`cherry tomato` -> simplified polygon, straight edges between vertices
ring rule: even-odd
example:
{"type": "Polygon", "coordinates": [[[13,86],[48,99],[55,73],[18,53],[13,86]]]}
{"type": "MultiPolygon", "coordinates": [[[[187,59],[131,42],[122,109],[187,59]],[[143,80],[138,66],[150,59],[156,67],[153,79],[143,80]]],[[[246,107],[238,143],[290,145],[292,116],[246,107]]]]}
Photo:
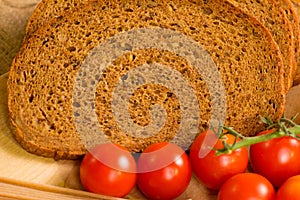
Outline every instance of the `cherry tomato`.
{"type": "Polygon", "coordinates": [[[91,192],[109,196],[118,197],[123,197],[130,193],[134,187],[136,183],[137,178],[136,169],[136,163],[131,153],[124,148],[110,143],[102,144],[97,146],[85,155],[80,167],[80,175],[81,181],[86,190],[91,192]]]}
{"type": "Polygon", "coordinates": [[[275,190],[273,186],[267,179],[262,176],[258,174],[252,173],[242,173],[234,176],[227,180],[222,186],[218,194],[218,200],[270,200],[274,200],[276,195],[275,190]]]}
{"type": "Polygon", "coordinates": [[[280,187],[278,191],[277,190],[276,200],[298,200],[300,196],[300,175],[295,176],[291,177],[284,182],[280,187]]]}
{"type": "MultiPolygon", "coordinates": [[[[230,154],[223,154],[219,156],[216,155],[216,151],[211,148],[212,146],[217,149],[222,149],[223,147],[222,140],[217,137],[211,130],[206,131],[198,136],[193,143],[190,149],[190,158],[193,170],[197,178],[209,189],[218,190],[227,179],[236,174],[245,172],[248,164],[248,148],[243,148],[232,151],[230,154]],[[201,156],[201,151],[206,148],[209,148],[209,152],[206,156],[201,156]]],[[[225,135],[223,139],[226,139],[227,144],[234,144],[235,137],[231,135],[225,135]]]]}
{"type": "MultiPolygon", "coordinates": [[[[253,171],[262,175],[268,179],[275,187],[279,187],[285,180],[292,176],[300,174],[300,140],[291,137],[286,136],[278,138],[255,144],[250,146],[250,161],[252,165],[253,171]]],[[[266,134],[270,134],[274,130],[268,130],[260,133],[258,135],[266,134]]]]}
{"type": "Polygon", "coordinates": [[[179,147],[177,145],[165,142],[161,142],[148,146],[142,153],[138,161],[138,177],[137,184],[139,188],[145,196],[151,199],[161,199],[165,200],[169,199],[173,199],[179,196],[184,192],[188,185],[191,179],[192,171],[189,159],[183,150],[179,147]]]}

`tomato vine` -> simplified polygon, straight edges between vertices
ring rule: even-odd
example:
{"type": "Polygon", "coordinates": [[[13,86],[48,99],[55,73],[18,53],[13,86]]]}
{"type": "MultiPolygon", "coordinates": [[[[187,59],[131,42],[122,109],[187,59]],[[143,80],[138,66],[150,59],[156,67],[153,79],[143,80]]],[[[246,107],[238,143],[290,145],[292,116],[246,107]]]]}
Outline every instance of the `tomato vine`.
{"type": "Polygon", "coordinates": [[[296,116],[291,119],[288,119],[284,117],[281,118],[275,122],[274,122],[268,117],[264,117],[266,118],[261,117],[261,121],[267,124],[268,125],[267,129],[274,129],[273,133],[268,134],[253,136],[244,136],[236,131],[231,127],[228,127],[221,124],[218,131],[219,136],[220,140],[225,135],[229,134],[234,136],[237,140],[232,144],[230,144],[226,143],[226,140],[223,140],[223,146],[225,146],[221,149],[215,149],[217,155],[226,154],[230,153],[235,150],[240,148],[245,147],[262,142],[281,137],[288,136],[295,138],[300,139],[299,134],[300,136],[300,125],[299,125],[293,122],[296,116]]]}

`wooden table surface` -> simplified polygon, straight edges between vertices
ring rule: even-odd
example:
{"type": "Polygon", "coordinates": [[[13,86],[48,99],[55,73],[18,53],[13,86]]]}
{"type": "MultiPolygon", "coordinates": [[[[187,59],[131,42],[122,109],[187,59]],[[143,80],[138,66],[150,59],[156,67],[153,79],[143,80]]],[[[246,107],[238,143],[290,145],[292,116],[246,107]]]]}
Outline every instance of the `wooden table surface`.
{"type": "MultiPolygon", "coordinates": [[[[69,161],[71,160],[57,161],[49,158],[45,158],[31,154],[22,149],[14,139],[10,129],[7,110],[7,85],[6,85],[8,74],[0,75],[0,160],[0,197],[7,196],[18,193],[22,196],[31,199],[37,199],[38,195],[43,195],[53,199],[55,197],[62,199],[76,198],[83,199],[88,198],[95,199],[113,199],[111,198],[92,194],[79,192],[83,189],[80,183],[79,176],[79,169],[80,161],[69,161]]],[[[207,190],[193,177],[191,183],[186,191],[179,199],[190,199],[213,200],[217,199],[216,195],[212,192],[207,190]]],[[[292,88],[292,89],[287,96],[286,109],[285,113],[287,117],[293,116],[300,111],[300,86],[292,88]]],[[[128,197],[130,199],[145,199],[136,188],[128,197]]],[[[21,199],[19,195],[17,199],[21,199]]]]}

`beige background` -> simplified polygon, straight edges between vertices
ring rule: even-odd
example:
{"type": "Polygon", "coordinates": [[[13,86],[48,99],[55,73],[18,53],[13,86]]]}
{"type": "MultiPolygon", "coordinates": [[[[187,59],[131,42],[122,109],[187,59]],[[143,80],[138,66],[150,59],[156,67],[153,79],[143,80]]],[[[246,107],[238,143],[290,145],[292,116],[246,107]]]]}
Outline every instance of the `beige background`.
{"type": "Polygon", "coordinates": [[[40,0],[0,0],[0,75],[8,71],[10,65],[14,57],[18,51],[22,43],[25,31],[26,24],[28,19],[30,15],[33,11],[36,5],[40,0]]]}

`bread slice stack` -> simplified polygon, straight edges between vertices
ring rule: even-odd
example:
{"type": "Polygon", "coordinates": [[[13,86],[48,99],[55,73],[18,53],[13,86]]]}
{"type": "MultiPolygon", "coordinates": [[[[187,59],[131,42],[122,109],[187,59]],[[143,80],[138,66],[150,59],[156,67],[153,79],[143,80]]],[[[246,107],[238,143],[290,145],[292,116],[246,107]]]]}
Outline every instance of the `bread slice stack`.
{"type": "MultiPolygon", "coordinates": [[[[293,8],[294,8],[294,12],[296,15],[295,19],[296,18],[298,18],[298,23],[300,23],[299,21],[300,13],[300,1],[296,0],[292,0],[293,8]]],[[[294,85],[300,85],[300,64],[299,64],[300,62],[298,62],[298,68],[297,66],[296,74],[294,78],[294,85]]],[[[300,59],[300,56],[297,58],[300,59]]]]}
{"type": "Polygon", "coordinates": [[[290,23],[291,23],[293,36],[295,49],[295,55],[296,67],[294,75],[293,84],[293,85],[297,85],[299,84],[297,78],[300,74],[299,75],[300,69],[300,30],[299,19],[296,10],[296,8],[291,0],[276,0],[277,5],[283,10],[287,17],[290,23]]]}
{"type": "MultiPolygon", "coordinates": [[[[139,152],[152,143],[163,141],[176,141],[180,145],[189,143],[216,120],[220,120],[244,134],[251,136],[265,128],[258,117],[268,115],[274,120],[280,118],[284,109],[285,95],[292,79],[291,73],[294,69],[292,44],[290,24],[279,33],[286,33],[286,40],[276,41],[270,29],[261,20],[233,2],[225,0],[204,1],[174,0],[146,0],[140,1],[94,0],[84,1],[77,5],[72,1],[53,1],[47,9],[55,9],[44,13],[56,14],[29,31],[22,48],[11,65],[8,84],[8,104],[11,124],[16,140],[28,151],[37,155],[59,159],[76,159],[98,143],[110,141],[124,146],[133,152],[139,152]]],[[[285,15],[281,15],[282,26],[289,23],[285,15]]],[[[43,4],[47,5],[47,1],[43,1],[37,8],[36,14],[43,4]]],[[[30,20],[31,25],[40,20],[30,20]]]]}
{"type": "Polygon", "coordinates": [[[287,92],[293,84],[293,78],[296,70],[295,49],[295,43],[292,26],[286,14],[277,3],[273,0],[250,1],[238,0],[230,0],[232,3],[241,8],[246,12],[254,16],[269,30],[273,37],[275,41],[278,45],[283,56],[284,68],[284,77],[286,89],[287,92]]]}

